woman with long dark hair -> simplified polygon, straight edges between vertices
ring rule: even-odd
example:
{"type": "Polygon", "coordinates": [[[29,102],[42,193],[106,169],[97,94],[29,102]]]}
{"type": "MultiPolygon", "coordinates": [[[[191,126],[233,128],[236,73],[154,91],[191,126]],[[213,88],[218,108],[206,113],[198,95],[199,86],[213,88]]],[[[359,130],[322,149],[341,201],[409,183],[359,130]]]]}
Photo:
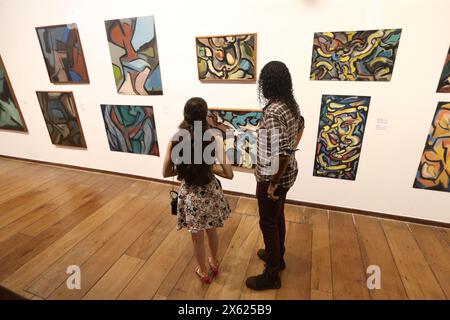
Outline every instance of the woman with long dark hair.
{"type": "Polygon", "coordinates": [[[208,111],[207,103],[201,98],[196,97],[188,100],[184,108],[184,119],[180,125],[178,131],[168,146],[163,167],[163,177],[176,176],[181,182],[178,199],[177,212],[178,221],[177,229],[186,228],[191,234],[194,247],[194,252],[198,265],[195,271],[203,283],[211,283],[211,278],[206,267],[206,259],[204,237],[206,231],[211,255],[207,259],[213,277],[219,273],[219,263],[217,258],[218,240],[216,228],[223,226],[230,213],[230,209],[219,182],[216,178],[215,174],[228,179],[233,179],[233,172],[231,166],[225,162],[226,157],[222,138],[220,134],[214,135],[207,121],[208,111]],[[215,148],[210,148],[211,144],[215,148]]]}
{"type": "Polygon", "coordinates": [[[257,252],[258,257],[265,262],[265,270],[261,275],[249,277],[246,282],[247,287],[257,290],[276,289],[281,288],[280,271],[286,267],[284,259],[285,247],[284,243],[286,231],[285,227],[284,206],[286,195],[296,180],[298,169],[295,157],[295,152],[303,134],[304,124],[304,119],[301,115],[300,110],[293,93],[292,82],[290,72],[284,63],[277,61],[271,61],[264,66],[259,77],[259,97],[263,105],[263,117],[260,123],[258,133],[258,153],[255,174],[257,182],[256,196],[258,201],[260,220],[260,227],[263,235],[265,247],[257,252]]]}

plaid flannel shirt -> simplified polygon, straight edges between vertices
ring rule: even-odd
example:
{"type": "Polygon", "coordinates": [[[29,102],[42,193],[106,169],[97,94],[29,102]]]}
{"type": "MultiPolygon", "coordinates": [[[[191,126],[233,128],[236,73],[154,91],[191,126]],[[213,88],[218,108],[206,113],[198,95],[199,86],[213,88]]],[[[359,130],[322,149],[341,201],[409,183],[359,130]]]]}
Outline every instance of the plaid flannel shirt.
{"type": "Polygon", "coordinates": [[[257,182],[267,182],[271,180],[271,176],[278,171],[273,172],[271,168],[274,159],[278,159],[279,155],[289,156],[290,160],[283,175],[279,181],[279,185],[285,188],[292,187],[296,179],[298,172],[298,166],[295,157],[295,144],[298,131],[304,127],[304,119],[300,114],[300,110],[297,108],[298,118],[283,102],[272,102],[263,109],[263,116],[258,128],[257,161],[255,173],[257,182]],[[279,140],[278,148],[271,149],[275,146],[270,142],[279,140]]]}

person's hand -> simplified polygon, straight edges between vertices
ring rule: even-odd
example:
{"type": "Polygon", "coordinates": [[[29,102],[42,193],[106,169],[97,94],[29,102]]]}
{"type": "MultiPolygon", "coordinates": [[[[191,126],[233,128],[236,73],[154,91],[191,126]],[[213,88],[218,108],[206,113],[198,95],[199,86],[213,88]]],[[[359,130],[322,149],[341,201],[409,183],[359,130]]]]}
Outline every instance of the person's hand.
{"type": "Polygon", "coordinates": [[[209,113],[211,114],[208,114],[207,119],[208,124],[213,128],[218,128],[219,124],[217,115],[213,113],[209,113]]]}
{"type": "Polygon", "coordinates": [[[276,196],[275,193],[278,187],[278,184],[277,184],[270,182],[267,192],[267,197],[273,201],[277,201],[279,198],[279,196],[276,196]]]}

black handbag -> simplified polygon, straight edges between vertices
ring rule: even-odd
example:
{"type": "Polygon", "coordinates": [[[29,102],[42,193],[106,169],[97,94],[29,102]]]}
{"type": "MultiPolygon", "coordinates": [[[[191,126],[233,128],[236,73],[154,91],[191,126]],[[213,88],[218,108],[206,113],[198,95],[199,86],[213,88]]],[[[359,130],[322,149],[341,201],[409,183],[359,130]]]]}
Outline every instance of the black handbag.
{"type": "MultiPolygon", "coordinates": [[[[169,193],[171,209],[171,214],[173,215],[177,215],[178,196],[178,192],[174,190],[175,179],[174,177],[176,176],[173,176],[172,190],[169,193]]],[[[173,166],[173,170],[175,171],[175,166],[173,166]]]]}
{"type": "Polygon", "coordinates": [[[178,192],[171,190],[170,192],[171,210],[171,214],[173,215],[177,215],[177,211],[178,197],[178,192]]]}

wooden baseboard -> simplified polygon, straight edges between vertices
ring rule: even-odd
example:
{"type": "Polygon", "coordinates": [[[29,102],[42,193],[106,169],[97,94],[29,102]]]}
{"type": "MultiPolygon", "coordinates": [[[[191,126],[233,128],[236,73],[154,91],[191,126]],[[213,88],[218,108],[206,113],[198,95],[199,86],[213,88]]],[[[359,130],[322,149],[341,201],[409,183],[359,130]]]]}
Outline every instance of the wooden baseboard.
{"type": "MultiPolygon", "coordinates": [[[[450,228],[450,223],[404,216],[376,212],[358,209],[327,205],[323,204],[306,202],[297,200],[286,199],[286,203],[295,205],[311,207],[322,209],[349,213],[374,217],[379,218],[395,220],[407,222],[434,226],[439,227],[450,228]]],[[[177,185],[180,183],[161,179],[112,171],[65,164],[39,160],[16,157],[4,155],[0,155],[0,157],[23,161],[32,162],[47,165],[92,172],[115,175],[125,177],[167,184],[173,184],[177,185]]],[[[223,190],[226,194],[236,196],[255,198],[255,195],[251,194],[227,190],[223,190]]]]}

